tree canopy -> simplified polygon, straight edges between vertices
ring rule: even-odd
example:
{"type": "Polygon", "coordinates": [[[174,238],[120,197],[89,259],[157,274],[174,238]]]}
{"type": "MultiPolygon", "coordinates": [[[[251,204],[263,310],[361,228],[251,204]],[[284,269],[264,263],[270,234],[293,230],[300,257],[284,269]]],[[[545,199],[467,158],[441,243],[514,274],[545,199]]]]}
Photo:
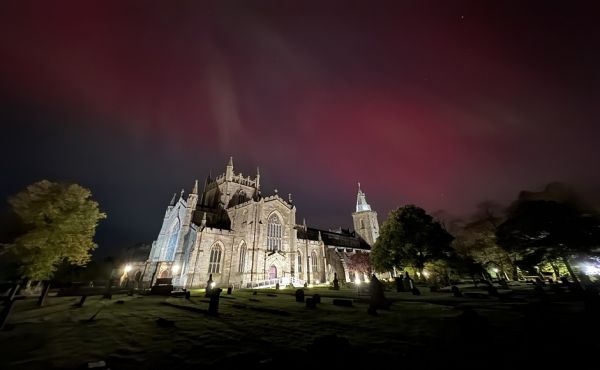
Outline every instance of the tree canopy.
{"type": "Polygon", "coordinates": [[[16,258],[19,264],[19,272],[22,277],[34,280],[43,280],[51,277],[59,264],[65,262],[83,267],[90,259],[90,254],[97,246],[93,240],[98,222],[106,217],[105,213],[101,212],[97,203],[91,199],[91,191],[79,185],[58,183],[43,180],[28,186],[24,190],[8,199],[13,211],[19,218],[24,227],[25,231],[16,238],[8,249],[16,258]]]}
{"type": "Polygon", "coordinates": [[[421,208],[414,205],[407,205],[391,212],[379,231],[380,235],[372,249],[371,260],[374,268],[378,271],[389,271],[395,267],[412,266],[421,272],[427,262],[448,257],[451,251],[450,247],[453,237],[436,221],[421,208]]]}
{"type": "Polygon", "coordinates": [[[507,251],[518,250],[530,264],[538,264],[543,260],[562,259],[567,267],[574,280],[577,280],[569,265],[568,258],[573,254],[589,252],[593,248],[600,245],[600,218],[597,212],[585,210],[573,202],[561,202],[549,200],[519,200],[510,207],[507,220],[498,226],[497,235],[498,244],[507,251]]]}

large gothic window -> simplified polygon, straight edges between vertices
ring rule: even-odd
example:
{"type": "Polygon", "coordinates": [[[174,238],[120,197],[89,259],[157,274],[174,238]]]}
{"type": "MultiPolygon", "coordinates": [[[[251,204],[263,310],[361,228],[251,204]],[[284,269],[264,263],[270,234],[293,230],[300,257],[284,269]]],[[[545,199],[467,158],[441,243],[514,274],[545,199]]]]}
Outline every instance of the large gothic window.
{"type": "Polygon", "coordinates": [[[279,218],[276,214],[272,214],[269,218],[267,228],[268,226],[267,235],[267,249],[272,251],[276,251],[281,249],[282,241],[282,227],[281,222],[279,218]]]}
{"type": "Polygon", "coordinates": [[[297,270],[299,273],[302,272],[302,256],[299,250],[298,249],[297,254],[298,254],[297,259],[298,264],[297,269],[297,270]]]}
{"type": "Polygon", "coordinates": [[[222,250],[220,246],[216,245],[211,248],[209,263],[209,273],[220,273],[220,266],[222,250]]]}
{"type": "Polygon", "coordinates": [[[174,260],[177,243],[179,234],[180,226],[179,220],[177,220],[171,229],[166,249],[164,260],[166,261],[170,261],[174,260]]]}
{"type": "Polygon", "coordinates": [[[318,263],[317,254],[313,251],[311,255],[312,271],[314,272],[318,272],[318,263]]]}
{"type": "Polygon", "coordinates": [[[241,247],[240,248],[240,254],[239,267],[238,271],[240,272],[244,272],[245,270],[245,261],[247,248],[245,243],[242,243],[241,247]]]}

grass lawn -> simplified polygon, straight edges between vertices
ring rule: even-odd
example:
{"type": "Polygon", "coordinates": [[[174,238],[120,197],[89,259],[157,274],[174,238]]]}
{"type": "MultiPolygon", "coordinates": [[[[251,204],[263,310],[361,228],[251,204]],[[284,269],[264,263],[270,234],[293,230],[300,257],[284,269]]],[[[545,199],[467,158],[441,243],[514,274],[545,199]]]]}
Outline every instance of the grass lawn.
{"type": "Polygon", "coordinates": [[[239,290],[228,296],[223,291],[218,317],[212,317],[202,312],[208,308],[208,300],[199,294],[193,294],[191,300],[153,296],[113,296],[112,301],[89,296],[83,308],[72,307],[79,297],[49,297],[45,307],[37,308],[35,298],[18,301],[7,326],[0,334],[0,369],[86,368],[89,362],[104,360],[110,369],[164,369],[243,366],[247,368],[311,368],[323,366],[358,368],[371,368],[392,362],[401,366],[414,366],[454,368],[514,368],[516,360],[538,366],[553,366],[570,354],[570,365],[582,358],[581,354],[598,352],[598,340],[587,340],[587,332],[597,333],[598,317],[585,313],[583,303],[568,294],[547,293],[545,297],[540,297],[528,287],[514,286],[511,299],[501,301],[496,298],[455,298],[449,292],[431,293],[425,288],[421,297],[406,293],[386,292],[386,297],[394,301],[390,311],[379,310],[379,316],[367,316],[368,294],[348,289],[335,291],[324,288],[306,289],[307,296],[319,292],[323,301],[314,310],[294,301],[293,290],[260,290],[256,296],[250,291],[239,290]],[[333,298],[354,299],[353,307],[332,306],[333,298]],[[157,324],[159,317],[171,321],[173,326],[157,324]],[[476,313],[471,320],[464,310],[476,313]],[[87,320],[100,310],[93,322],[87,320]]]}

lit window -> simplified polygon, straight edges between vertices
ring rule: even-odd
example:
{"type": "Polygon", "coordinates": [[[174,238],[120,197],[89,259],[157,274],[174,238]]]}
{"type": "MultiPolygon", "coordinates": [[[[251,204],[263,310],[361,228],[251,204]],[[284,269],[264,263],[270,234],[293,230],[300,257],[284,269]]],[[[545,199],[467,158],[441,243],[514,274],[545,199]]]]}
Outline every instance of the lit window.
{"type": "Polygon", "coordinates": [[[240,254],[239,267],[238,271],[240,272],[244,272],[245,268],[245,264],[246,250],[247,250],[246,245],[245,243],[242,243],[242,245],[240,249],[240,254]]]}
{"type": "Polygon", "coordinates": [[[220,264],[222,251],[220,247],[221,246],[216,245],[214,246],[213,246],[210,253],[209,268],[209,273],[219,273],[220,271],[220,264]]]}
{"type": "Polygon", "coordinates": [[[318,263],[317,254],[313,251],[311,255],[312,263],[312,268],[313,272],[318,272],[318,263]]]}
{"type": "Polygon", "coordinates": [[[299,273],[302,272],[302,257],[300,251],[297,251],[298,255],[297,259],[298,263],[297,270],[299,273]]]}
{"type": "Polygon", "coordinates": [[[281,250],[282,240],[282,227],[281,222],[279,218],[276,214],[272,214],[268,219],[267,232],[267,250],[274,251],[281,250]]]}
{"type": "Polygon", "coordinates": [[[171,230],[165,253],[165,257],[164,260],[166,261],[170,261],[174,260],[175,253],[177,245],[178,238],[180,226],[179,220],[176,220],[176,222],[171,229],[171,230]]]}

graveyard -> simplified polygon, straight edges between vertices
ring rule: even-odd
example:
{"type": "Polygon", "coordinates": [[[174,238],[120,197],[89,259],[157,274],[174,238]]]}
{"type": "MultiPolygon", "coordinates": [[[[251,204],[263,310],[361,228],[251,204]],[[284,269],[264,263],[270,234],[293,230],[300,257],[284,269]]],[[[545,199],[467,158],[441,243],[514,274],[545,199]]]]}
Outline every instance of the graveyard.
{"type": "Polygon", "coordinates": [[[582,354],[599,349],[594,339],[597,326],[581,298],[560,287],[539,289],[524,283],[513,283],[493,297],[480,286],[459,285],[460,297],[448,289],[432,292],[425,286],[419,287],[421,295],[397,291],[388,285],[384,296],[391,301],[390,309],[378,309],[375,315],[367,314],[370,296],[367,287],[333,290],[328,287],[314,287],[302,289],[305,297],[297,301],[296,289],[235,290],[231,294],[221,293],[217,315],[208,314],[209,300],[201,290],[192,291],[190,298],[136,294],[115,294],[109,299],[91,295],[80,308],[80,297],[49,296],[43,307],[37,307],[35,299],[17,299],[10,319],[0,334],[0,368],[57,369],[99,368],[106,369],[163,368],[229,368],[236,366],[261,369],[323,367],[375,368],[395,364],[428,368],[436,366],[471,368],[505,368],[514,364],[544,366],[553,366],[563,361],[572,365],[587,360],[582,354]],[[349,306],[335,305],[333,300],[349,302],[349,306]],[[313,307],[305,302],[316,298],[313,307]]]}

